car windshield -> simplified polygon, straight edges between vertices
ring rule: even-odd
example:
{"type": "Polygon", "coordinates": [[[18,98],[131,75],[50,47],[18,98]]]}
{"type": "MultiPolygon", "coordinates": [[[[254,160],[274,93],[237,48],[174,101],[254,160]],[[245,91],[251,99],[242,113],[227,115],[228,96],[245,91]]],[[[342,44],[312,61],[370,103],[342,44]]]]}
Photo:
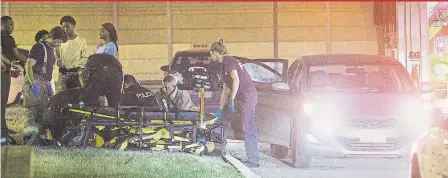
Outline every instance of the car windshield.
{"type": "Polygon", "coordinates": [[[198,66],[205,67],[205,65],[208,65],[213,62],[212,61],[210,57],[209,53],[193,53],[189,55],[176,55],[172,65],[172,69],[175,70],[187,70],[188,68],[198,66]]]}
{"type": "Polygon", "coordinates": [[[343,64],[340,63],[336,64],[314,65],[310,67],[308,78],[308,88],[311,90],[348,90],[355,91],[378,92],[391,92],[414,91],[416,87],[404,69],[398,65],[385,65],[369,63],[357,64],[356,65],[350,64],[343,64]]]}

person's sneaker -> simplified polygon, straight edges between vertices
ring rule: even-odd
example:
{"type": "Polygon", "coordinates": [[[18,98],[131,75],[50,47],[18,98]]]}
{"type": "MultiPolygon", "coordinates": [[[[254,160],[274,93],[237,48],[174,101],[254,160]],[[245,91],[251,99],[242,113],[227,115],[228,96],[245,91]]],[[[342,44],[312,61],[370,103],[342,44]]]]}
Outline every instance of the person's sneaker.
{"type": "Polygon", "coordinates": [[[242,163],[244,164],[244,165],[250,168],[257,168],[261,165],[247,161],[246,161],[242,163]]]}

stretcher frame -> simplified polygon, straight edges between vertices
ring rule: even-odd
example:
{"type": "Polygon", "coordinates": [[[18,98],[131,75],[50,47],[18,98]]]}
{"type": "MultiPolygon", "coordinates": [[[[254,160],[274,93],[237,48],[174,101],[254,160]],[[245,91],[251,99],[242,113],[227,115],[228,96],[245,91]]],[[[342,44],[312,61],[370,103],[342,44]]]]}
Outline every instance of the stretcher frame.
{"type": "MultiPolygon", "coordinates": [[[[69,105],[68,111],[74,114],[82,114],[84,117],[76,127],[86,127],[86,133],[82,138],[81,147],[86,147],[88,144],[88,137],[91,133],[93,128],[100,126],[129,127],[138,127],[138,135],[136,136],[139,142],[138,147],[142,150],[144,133],[143,128],[151,127],[154,128],[164,128],[169,130],[169,143],[162,145],[155,144],[154,147],[162,147],[166,149],[174,146],[179,148],[175,141],[176,136],[174,132],[179,128],[182,129],[190,128],[192,136],[191,140],[186,139],[186,143],[185,148],[192,147],[200,147],[199,151],[194,152],[197,154],[201,154],[204,149],[204,142],[210,142],[221,143],[224,139],[224,127],[219,124],[216,117],[207,121],[205,119],[205,90],[207,83],[211,84],[210,76],[205,68],[201,67],[193,67],[188,70],[194,79],[196,84],[192,89],[197,91],[200,96],[200,103],[199,120],[195,119],[179,119],[179,115],[183,112],[195,112],[193,111],[186,111],[170,112],[165,102],[165,107],[158,111],[145,111],[146,106],[120,106],[116,108],[117,112],[115,116],[99,113],[94,108],[93,111],[89,111],[69,105]],[[128,118],[124,118],[120,111],[123,109],[129,109],[131,108],[138,109],[140,113],[139,117],[133,120],[128,118]],[[218,128],[220,132],[220,138],[214,141],[212,136],[206,139],[208,131],[211,135],[212,130],[218,128]],[[159,113],[163,114],[163,119],[153,119],[144,117],[146,113],[159,113]],[[146,122],[157,121],[162,122],[159,124],[153,124],[146,122]],[[174,115],[174,119],[168,119],[168,115],[174,115]],[[198,137],[204,138],[198,142],[198,137]]],[[[124,81],[122,81],[122,92],[124,85],[124,81]]],[[[180,150],[182,150],[182,145],[180,145],[180,150]]]]}
{"type": "MultiPolygon", "coordinates": [[[[142,148],[143,144],[143,138],[145,135],[143,132],[143,128],[151,127],[154,128],[165,128],[170,131],[169,145],[174,145],[176,136],[174,132],[179,129],[190,129],[192,133],[191,144],[197,144],[198,133],[205,130],[209,130],[220,127],[220,132],[221,138],[217,140],[211,140],[211,138],[206,138],[206,141],[210,141],[215,142],[220,144],[223,139],[223,130],[221,125],[215,123],[217,118],[212,119],[207,121],[201,119],[197,120],[185,119],[179,119],[180,115],[185,112],[194,112],[192,111],[166,112],[167,111],[145,111],[145,107],[137,107],[133,106],[131,107],[121,107],[124,108],[136,108],[140,109],[140,114],[139,118],[133,120],[131,119],[126,119],[122,117],[111,116],[106,114],[99,113],[95,111],[89,111],[78,108],[72,107],[69,108],[69,111],[76,114],[80,114],[87,118],[82,119],[78,126],[86,126],[86,135],[89,135],[92,131],[92,127],[103,126],[126,127],[138,127],[138,132],[139,148],[142,148]],[[156,113],[163,114],[164,117],[163,120],[159,119],[154,119],[145,117],[145,113],[156,113]],[[147,123],[149,122],[158,121],[161,123],[155,124],[147,123]],[[167,115],[174,115],[174,119],[169,119],[167,115]],[[206,128],[201,128],[201,122],[205,127],[206,128]]],[[[88,144],[88,137],[84,135],[81,147],[86,147],[88,144]]]]}

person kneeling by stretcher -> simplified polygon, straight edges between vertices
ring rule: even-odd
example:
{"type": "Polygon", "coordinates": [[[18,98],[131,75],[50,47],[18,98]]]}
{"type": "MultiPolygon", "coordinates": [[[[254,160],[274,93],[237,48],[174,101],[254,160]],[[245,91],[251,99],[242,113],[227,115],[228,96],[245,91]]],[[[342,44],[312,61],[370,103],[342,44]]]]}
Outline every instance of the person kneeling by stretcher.
{"type": "Polygon", "coordinates": [[[146,88],[141,86],[137,80],[131,75],[125,75],[124,78],[124,88],[123,93],[121,99],[121,105],[126,106],[159,106],[155,98],[155,94],[153,92],[146,88]]]}
{"type": "Polygon", "coordinates": [[[163,80],[163,87],[155,95],[158,103],[164,104],[164,100],[166,100],[166,104],[167,106],[170,110],[199,111],[200,109],[199,107],[195,106],[188,91],[186,90],[181,90],[177,88],[177,80],[175,76],[171,74],[168,74],[163,80]]]}

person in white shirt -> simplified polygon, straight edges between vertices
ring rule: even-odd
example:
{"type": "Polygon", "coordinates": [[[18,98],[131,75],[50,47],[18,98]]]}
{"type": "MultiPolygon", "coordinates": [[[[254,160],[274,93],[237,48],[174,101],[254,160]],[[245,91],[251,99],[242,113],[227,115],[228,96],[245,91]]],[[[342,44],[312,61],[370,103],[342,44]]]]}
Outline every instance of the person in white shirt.
{"type": "Polygon", "coordinates": [[[99,44],[95,50],[95,54],[101,53],[105,53],[113,56],[117,58],[118,45],[117,44],[117,35],[115,27],[110,23],[105,23],[101,25],[100,32],[100,39],[104,40],[99,44]]]}
{"type": "MultiPolygon", "coordinates": [[[[117,58],[118,45],[117,44],[117,35],[115,27],[110,23],[105,23],[101,25],[100,32],[100,37],[103,41],[99,44],[95,50],[94,54],[102,54],[102,53],[111,55],[117,58]]],[[[107,100],[105,96],[100,96],[99,98],[101,107],[102,106],[107,106],[107,100]]]]}

